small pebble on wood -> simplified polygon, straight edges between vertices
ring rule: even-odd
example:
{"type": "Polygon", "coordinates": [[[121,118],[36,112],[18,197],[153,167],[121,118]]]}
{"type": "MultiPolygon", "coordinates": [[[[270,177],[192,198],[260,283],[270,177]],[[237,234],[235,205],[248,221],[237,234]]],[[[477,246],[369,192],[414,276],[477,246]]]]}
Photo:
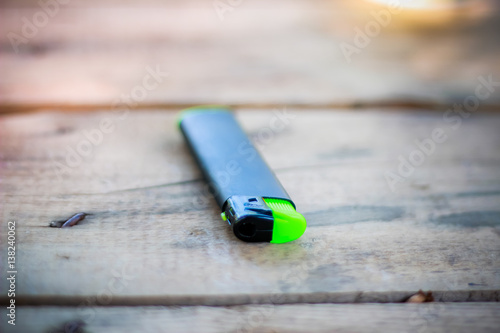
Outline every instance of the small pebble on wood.
{"type": "Polygon", "coordinates": [[[425,293],[421,290],[419,290],[416,294],[412,295],[406,302],[407,303],[416,303],[433,302],[434,300],[434,298],[431,291],[429,291],[426,293],[425,293]]]}
{"type": "Polygon", "coordinates": [[[90,214],[85,213],[81,212],[83,213],[78,213],[74,215],[66,220],[52,221],[49,225],[50,227],[61,228],[67,227],[71,227],[75,225],[82,220],[88,215],[92,215],[90,214]]]}

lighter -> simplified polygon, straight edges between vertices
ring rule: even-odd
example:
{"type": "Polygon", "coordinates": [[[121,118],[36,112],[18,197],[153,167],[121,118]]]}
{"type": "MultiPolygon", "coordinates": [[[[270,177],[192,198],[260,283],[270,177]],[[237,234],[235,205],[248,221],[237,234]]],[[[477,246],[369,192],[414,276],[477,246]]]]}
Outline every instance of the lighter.
{"type": "Polygon", "coordinates": [[[234,233],[239,239],[249,242],[260,242],[283,243],[295,240],[303,234],[306,228],[306,222],[304,217],[296,211],[295,205],[241,128],[230,110],[224,107],[204,106],[184,110],[180,115],[179,124],[180,129],[208,184],[209,189],[222,209],[221,218],[230,224],[234,233]]]}

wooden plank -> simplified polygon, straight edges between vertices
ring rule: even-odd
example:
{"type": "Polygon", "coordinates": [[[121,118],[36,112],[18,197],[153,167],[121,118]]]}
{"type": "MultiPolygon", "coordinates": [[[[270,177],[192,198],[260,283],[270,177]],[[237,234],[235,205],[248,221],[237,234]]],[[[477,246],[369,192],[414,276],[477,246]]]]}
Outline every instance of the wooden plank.
{"type": "MultiPolygon", "coordinates": [[[[377,22],[369,12],[385,8],[371,8],[367,1],[356,1],[364,6],[353,6],[331,1],[250,1],[227,11],[221,21],[211,1],[152,1],[136,3],[89,1],[61,5],[57,13],[15,52],[7,33],[22,34],[25,17],[29,20],[42,10],[36,0],[30,0],[21,5],[17,2],[3,5],[0,21],[2,31],[8,32],[0,36],[0,102],[11,105],[10,110],[29,105],[109,105],[142,84],[148,67],[170,73],[157,86],[135,101],[142,105],[161,104],[187,105],[213,103],[256,105],[261,104],[342,105],[357,105],[365,103],[435,103],[445,105],[463,102],[464,98],[475,93],[479,77],[491,76],[496,83],[500,78],[497,38],[499,7],[493,3],[483,4],[491,7],[481,10],[484,15],[471,19],[441,20],[442,24],[431,28],[417,25],[412,29],[400,29],[399,21],[405,21],[408,15],[392,15],[392,23],[385,27],[347,60],[342,50],[344,44],[355,45],[358,30],[377,22]]],[[[480,107],[499,104],[500,94],[496,90],[480,107]]]]}
{"type": "Polygon", "coordinates": [[[75,327],[80,321],[87,324],[83,327],[90,332],[167,332],[334,332],[373,332],[373,330],[388,332],[410,332],[421,331],[444,332],[497,332],[500,322],[498,314],[500,307],[499,303],[427,303],[423,304],[371,304],[343,305],[329,304],[307,305],[211,307],[113,307],[76,308],[54,307],[18,307],[15,331],[3,319],[0,325],[4,332],[64,332],[64,328],[75,327]]]}
{"type": "MultiPolygon", "coordinates": [[[[150,111],[130,112],[114,126],[80,163],[62,175],[54,171],[55,161],[63,165],[70,148],[77,150],[85,139],[84,132],[93,132],[110,113],[77,113],[45,112],[0,117],[3,231],[9,219],[17,222],[18,297],[51,296],[86,298],[110,294],[114,297],[196,297],[200,304],[211,304],[213,295],[242,298],[278,292],[290,301],[303,294],[317,293],[321,297],[330,293],[393,292],[411,293],[421,289],[443,292],[483,291],[490,300],[500,287],[499,231],[500,167],[500,115],[475,113],[455,131],[436,113],[406,112],[395,113],[373,110],[362,112],[289,112],[288,123],[280,130],[274,127],[276,114],[271,111],[239,110],[238,117],[307,219],[310,226],[302,238],[289,244],[249,244],[237,240],[220,217],[213,199],[204,192],[205,187],[175,125],[175,113],[150,111]],[[384,176],[387,171],[397,172],[399,154],[407,158],[417,148],[414,141],[427,139],[435,128],[443,128],[449,140],[435,145],[435,151],[392,192],[384,176]],[[49,221],[65,218],[82,211],[93,214],[75,227],[64,229],[48,228],[49,221]]],[[[464,294],[458,293],[446,300],[461,300],[464,294]]],[[[2,238],[1,255],[7,250],[2,238]]],[[[6,288],[6,280],[2,278],[1,287],[6,288]]]]}

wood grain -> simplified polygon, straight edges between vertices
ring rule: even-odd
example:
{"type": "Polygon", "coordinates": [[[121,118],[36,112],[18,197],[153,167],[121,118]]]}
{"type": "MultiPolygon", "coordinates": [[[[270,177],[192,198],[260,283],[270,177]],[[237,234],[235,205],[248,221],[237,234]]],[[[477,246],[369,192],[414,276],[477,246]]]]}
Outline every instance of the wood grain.
{"type": "Polygon", "coordinates": [[[498,315],[500,308],[499,303],[427,303],[423,304],[368,304],[346,305],[325,304],[311,305],[207,307],[200,306],[190,307],[96,307],[92,308],[38,307],[22,307],[18,309],[19,320],[15,330],[9,330],[4,320],[0,324],[6,332],[63,332],[65,328],[73,327],[81,320],[87,324],[83,327],[90,332],[208,332],[260,332],[264,333],[285,332],[373,332],[374,330],[388,332],[410,332],[421,331],[444,332],[497,332],[500,322],[498,315]]]}
{"type": "Polygon", "coordinates": [[[0,305],[8,303],[5,260],[7,221],[16,221],[16,327],[9,326],[2,311],[1,332],[66,332],[84,323],[86,332],[383,332],[496,332],[500,326],[500,131],[500,63],[498,37],[500,6],[492,1],[465,2],[458,10],[402,12],[347,60],[341,45],[356,43],[357,32],[376,22],[372,13],[388,9],[369,1],[228,1],[233,8],[219,17],[212,1],[115,0],[93,1],[73,0],[63,5],[31,36],[25,37],[23,25],[45,15],[39,0],[5,1],[0,4],[0,258],[0,305]],[[176,126],[176,112],[187,106],[217,103],[235,105],[237,117],[309,223],[302,238],[289,244],[247,244],[236,239],[225,224],[176,126]],[[471,113],[446,110],[474,100],[481,80],[492,81],[471,113]],[[80,212],[91,214],[71,228],[49,228],[49,222],[64,220],[80,212]],[[436,303],[402,304],[419,289],[432,291],[436,303]],[[27,39],[17,47],[12,42],[13,33],[27,39]]]}
{"type": "Polygon", "coordinates": [[[361,112],[289,112],[287,126],[263,136],[281,110],[238,110],[238,117],[307,220],[309,226],[303,238],[288,244],[249,244],[237,240],[220,217],[213,199],[204,192],[204,185],[175,125],[175,113],[150,111],[130,112],[114,126],[79,164],[63,175],[54,171],[55,161],[64,165],[69,147],[76,150],[86,138],[84,133],[99,128],[102,119],[113,116],[109,113],[70,113],[46,112],[0,117],[0,140],[2,155],[2,231],[9,220],[17,221],[19,275],[18,279],[19,297],[72,297],[105,304],[121,297],[156,298],[185,300],[193,297],[199,305],[216,303],[231,304],[231,299],[252,301],[252,295],[281,295],[286,302],[296,301],[310,294],[336,301],[364,292],[401,293],[391,301],[398,301],[420,289],[444,293],[444,300],[463,301],[468,291],[485,291],[478,300],[496,300],[500,282],[499,236],[500,162],[500,115],[475,113],[455,131],[437,113],[369,110],[361,112]],[[416,148],[415,140],[424,140],[439,126],[450,136],[447,141],[436,145],[434,152],[392,192],[384,176],[387,171],[397,172],[399,154],[408,157],[416,148]],[[67,218],[78,212],[92,213],[75,227],[62,229],[48,227],[49,221],[67,218]]]}
{"type": "MultiPolygon", "coordinates": [[[[365,5],[357,7],[335,1],[249,1],[228,11],[221,21],[211,1],[146,1],[136,2],[98,1],[72,1],[67,5],[61,5],[57,13],[15,52],[7,33],[22,34],[24,18],[29,20],[42,10],[35,0],[3,4],[0,14],[1,30],[7,32],[0,36],[0,101],[12,111],[29,106],[50,105],[109,105],[142,84],[148,68],[160,68],[170,74],[158,86],[136,101],[139,105],[189,105],[213,103],[253,105],[266,104],[274,105],[287,104],[340,106],[379,103],[414,103],[448,105],[463,102],[464,98],[474,93],[479,77],[492,75],[494,82],[500,81],[500,68],[497,37],[499,11],[493,2],[488,3],[489,8],[481,9],[484,15],[474,19],[458,18],[452,21],[441,20],[442,24],[431,28],[417,25],[412,29],[400,29],[397,22],[405,19],[394,14],[391,23],[347,60],[341,48],[343,44],[355,45],[357,31],[376,21],[369,12],[382,9],[371,8],[366,1],[353,1],[365,5]]],[[[499,105],[500,95],[497,91],[480,106],[499,105]]]]}

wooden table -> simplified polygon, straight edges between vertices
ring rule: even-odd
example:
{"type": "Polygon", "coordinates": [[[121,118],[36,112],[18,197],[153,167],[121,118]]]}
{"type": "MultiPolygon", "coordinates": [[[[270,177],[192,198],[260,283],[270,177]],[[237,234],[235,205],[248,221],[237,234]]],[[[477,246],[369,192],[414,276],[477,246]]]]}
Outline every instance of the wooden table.
{"type": "Polygon", "coordinates": [[[85,332],[354,332],[391,331],[496,332],[500,326],[500,135],[500,68],[497,33],[498,9],[484,1],[488,12],[468,10],[442,24],[423,22],[404,25],[409,13],[398,15],[359,51],[346,58],[341,46],[354,43],[357,32],[375,19],[368,13],[385,9],[361,2],[348,6],[332,1],[162,1],[120,2],[74,1],[54,7],[45,24],[42,5],[32,0],[1,4],[0,85],[1,208],[1,305],[8,305],[8,221],[16,221],[16,326],[9,325],[4,313],[0,325],[2,332],[75,332],[85,323],[85,332]],[[215,103],[233,106],[237,117],[308,221],[308,230],[299,240],[285,244],[250,244],[237,240],[222,220],[214,200],[204,192],[204,182],[176,126],[177,112],[186,106],[215,103]],[[78,212],[92,213],[73,228],[48,228],[50,221],[65,219],[78,212]],[[404,303],[419,290],[432,291],[435,301],[421,304],[404,303]],[[36,24],[36,32],[26,36],[24,25],[36,24]],[[270,126],[278,118],[285,124],[280,130],[270,126]]]}

